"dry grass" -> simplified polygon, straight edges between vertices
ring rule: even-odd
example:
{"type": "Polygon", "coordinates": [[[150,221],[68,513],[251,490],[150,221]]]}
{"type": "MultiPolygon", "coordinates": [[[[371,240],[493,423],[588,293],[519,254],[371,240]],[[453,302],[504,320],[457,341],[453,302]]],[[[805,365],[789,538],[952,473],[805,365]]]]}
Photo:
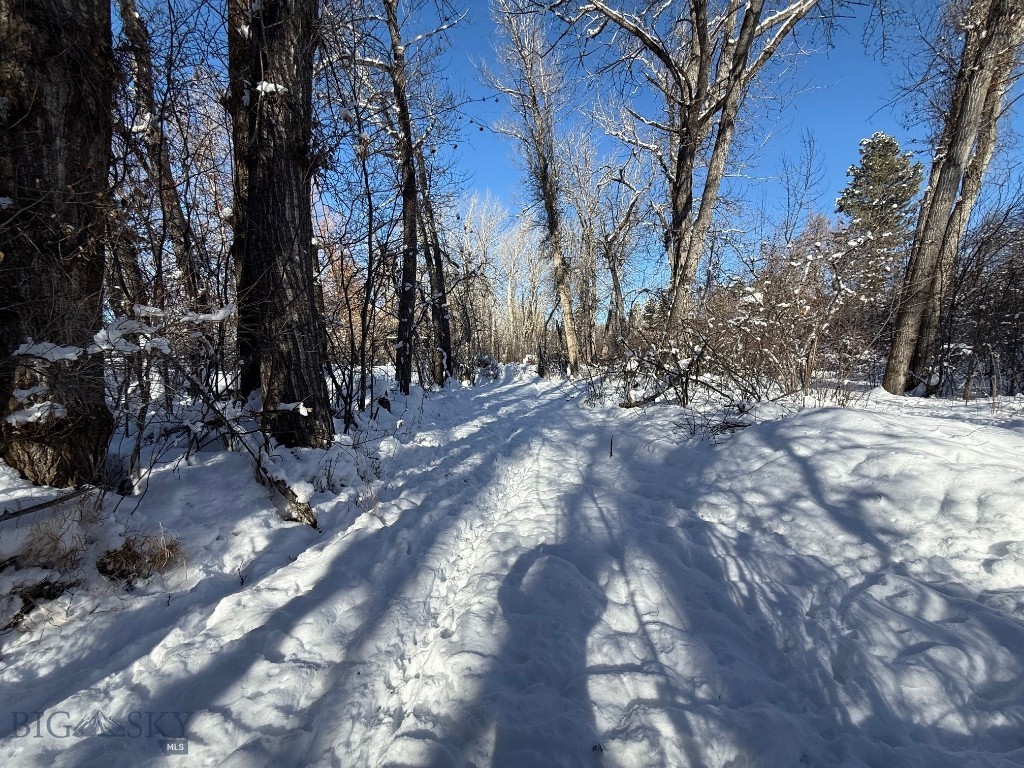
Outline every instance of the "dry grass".
{"type": "Polygon", "coordinates": [[[185,562],[184,550],[179,540],[161,533],[160,535],[146,534],[132,534],[126,537],[120,548],[106,551],[97,561],[96,566],[100,574],[110,579],[124,583],[126,589],[133,589],[136,580],[149,578],[155,573],[163,573],[185,562]]]}
{"type": "Polygon", "coordinates": [[[63,574],[70,573],[81,566],[86,549],[101,518],[101,507],[96,497],[86,496],[76,500],[73,506],[62,506],[47,518],[33,524],[29,531],[24,547],[17,558],[19,566],[51,569],[63,574]]]}

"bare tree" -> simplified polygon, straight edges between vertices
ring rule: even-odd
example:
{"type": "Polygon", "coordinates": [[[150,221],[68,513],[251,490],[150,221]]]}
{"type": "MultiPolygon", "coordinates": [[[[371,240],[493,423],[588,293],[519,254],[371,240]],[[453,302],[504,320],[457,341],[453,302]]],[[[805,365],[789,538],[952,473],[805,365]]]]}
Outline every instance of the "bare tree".
{"type": "Polygon", "coordinates": [[[131,132],[141,137],[141,160],[151,180],[157,187],[165,234],[173,253],[176,267],[181,275],[186,297],[192,308],[206,309],[208,295],[201,283],[199,261],[209,261],[196,252],[204,247],[204,240],[196,233],[186,212],[172,168],[169,143],[164,127],[166,118],[164,104],[158,102],[154,80],[154,63],[150,32],[137,7],[136,0],[118,0],[122,30],[128,45],[130,71],[137,108],[135,125],[130,128],[131,132]]]}
{"type": "Polygon", "coordinates": [[[435,347],[432,351],[434,377],[440,380],[451,373],[453,360],[443,264],[443,237],[437,226],[434,195],[445,172],[436,161],[437,143],[451,138],[450,114],[455,104],[437,67],[438,56],[447,46],[447,31],[462,18],[443,0],[415,0],[406,4],[391,0],[380,0],[357,7],[335,2],[327,34],[331,41],[324,63],[330,68],[338,61],[353,80],[352,102],[343,109],[343,118],[357,124],[362,145],[357,152],[358,163],[365,165],[371,154],[376,154],[392,166],[396,182],[383,196],[391,195],[399,210],[395,222],[399,242],[386,244],[385,255],[388,262],[397,254],[398,263],[394,271],[398,303],[394,356],[399,389],[408,392],[421,341],[429,335],[429,329],[422,325],[418,298],[422,293],[420,255],[424,257],[430,288],[424,303],[429,305],[435,347]]]}
{"type": "Polygon", "coordinates": [[[250,84],[240,105],[249,119],[245,150],[246,193],[242,217],[244,228],[238,289],[240,335],[244,333],[250,344],[242,348],[243,394],[262,390],[264,427],[285,446],[325,447],[334,432],[325,379],[323,333],[314,293],[313,265],[314,261],[310,182],[313,170],[311,151],[313,62],[317,38],[318,0],[265,0],[249,10],[250,57],[244,74],[233,73],[250,84]]]}
{"type": "Polygon", "coordinates": [[[649,181],[645,182],[641,177],[635,155],[624,158],[599,158],[591,141],[580,135],[571,142],[569,174],[572,181],[568,193],[578,219],[583,241],[591,251],[596,268],[606,270],[608,278],[607,316],[604,325],[600,353],[606,359],[615,356],[624,341],[627,320],[624,287],[624,271],[631,254],[639,250],[645,216],[649,212],[648,203],[649,181]]]}
{"type": "Polygon", "coordinates": [[[819,4],[819,0],[795,0],[780,4],[757,0],[691,0],[682,10],[677,3],[645,1],[629,11],[603,0],[563,0],[552,7],[567,24],[583,31],[584,47],[600,42],[600,50],[614,52],[601,65],[605,71],[616,70],[640,86],[639,92],[646,94],[648,86],[654,86],[662,102],[660,116],[645,115],[641,106],[626,102],[618,126],[610,126],[612,133],[641,151],[652,153],[666,183],[667,192],[663,228],[670,269],[671,321],[678,325],[689,310],[691,292],[705,251],[743,100],[755,78],[805,17],[819,4]],[[702,152],[709,143],[711,149],[703,174],[699,173],[702,152]]]}
{"type": "Polygon", "coordinates": [[[419,210],[430,290],[429,304],[435,333],[435,343],[432,356],[433,378],[440,385],[454,374],[456,365],[453,350],[450,314],[448,300],[448,284],[444,258],[445,248],[442,238],[439,219],[434,206],[430,169],[421,145],[419,144],[416,159],[416,169],[422,198],[419,210]]]}
{"type": "Polygon", "coordinates": [[[102,288],[111,142],[113,65],[109,0],[47,0],[43,2],[0,2],[0,196],[0,417],[0,456],[34,483],[64,486],[93,482],[102,477],[112,420],[105,403],[102,359],[86,351],[101,323],[102,288]]]}
{"type": "Polygon", "coordinates": [[[396,375],[400,390],[407,395],[410,391],[414,354],[414,339],[418,254],[419,203],[420,199],[416,169],[416,144],[409,102],[405,50],[399,25],[397,0],[383,0],[384,10],[390,48],[391,60],[387,70],[392,82],[394,103],[396,111],[398,135],[402,232],[401,269],[399,286],[398,325],[396,348],[396,375]]]}
{"type": "Polygon", "coordinates": [[[554,58],[541,17],[516,6],[514,0],[495,0],[495,20],[503,40],[499,52],[503,75],[490,78],[495,88],[509,99],[515,111],[515,121],[500,125],[499,130],[514,139],[522,149],[530,196],[540,210],[540,219],[553,269],[553,280],[561,311],[569,369],[574,376],[579,370],[581,353],[573,311],[569,270],[564,248],[562,169],[559,156],[559,139],[556,128],[559,117],[567,103],[567,82],[554,58]]]}
{"type": "Polygon", "coordinates": [[[896,328],[882,386],[896,395],[923,384],[926,391],[938,383],[933,367],[941,307],[951,279],[955,255],[979,194],[982,180],[994,150],[997,123],[1019,49],[1024,39],[1024,2],[1020,0],[973,0],[960,15],[964,36],[959,63],[930,173],[929,184],[921,209],[903,289],[896,328]]]}

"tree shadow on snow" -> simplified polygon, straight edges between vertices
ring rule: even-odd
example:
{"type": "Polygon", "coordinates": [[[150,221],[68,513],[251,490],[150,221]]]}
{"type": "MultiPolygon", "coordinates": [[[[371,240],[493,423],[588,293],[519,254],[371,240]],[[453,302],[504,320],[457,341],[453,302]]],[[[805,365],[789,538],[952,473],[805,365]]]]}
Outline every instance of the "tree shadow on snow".
{"type": "MultiPolygon", "coordinates": [[[[863,449],[883,455],[889,446],[876,446],[877,437],[845,429],[839,436],[828,435],[829,414],[818,412],[801,417],[815,437],[806,445],[787,422],[763,425],[745,435],[745,450],[759,445],[792,470],[792,483],[783,489],[759,486],[748,455],[732,456],[729,443],[699,455],[682,448],[666,457],[667,465],[685,468],[678,484],[680,514],[666,514],[658,534],[637,542],[657,567],[677,616],[701,636],[707,676],[719,680],[717,696],[690,696],[684,708],[688,725],[678,733],[686,741],[692,732],[728,734],[737,757],[768,765],[908,764],[959,767],[968,753],[981,764],[996,764],[1011,753],[1024,757],[1019,737],[1024,721],[1019,675],[1024,668],[1024,623],[983,603],[967,587],[924,576],[911,576],[892,551],[900,532],[879,521],[877,487],[830,474],[827,453],[863,449]],[[839,556],[826,563],[776,532],[804,514],[810,527],[823,520],[818,536],[823,549],[836,537],[839,556]],[[852,553],[841,569],[834,568],[844,551],[852,553]]],[[[896,499],[901,495],[896,477],[888,488],[896,499]]],[[[710,756],[712,744],[705,741],[700,750],[710,756]]]]}
{"type": "MultiPolygon", "coordinates": [[[[618,463],[602,458],[602,440],[592,440],[591,463],[575,487],[559,499],[563,536],[519,556],[498,592],[507,635],[477,703],[495,727],[493,766],[631,764],[672,766],[908,764],[960,767],[968,754],[982,765],[1024,755],[1019,733],[1024,732],[1024,624],[959,585],[912,577],[892,552],[900,532],[878,521],[878,488],[831,476],[822,462],[777,424],[753,429],[746,442],[761,442],[792,469],[792,487],[765,489],[737,479],[757,473],[746,456],[730,457],[730,445],[676,448],[660,459],[620,449],[618,463]],[[832,525],[855,560],[821,559],[777,532],[783,523],[812,509],[832,525]],[[557,621],[544,608],[554,597],[565,607],[557,621]],[[548,701],[558,701],[566,716],[547,719],[548,701]],[[714,510],[727,512],[718,523],[701,515],[714,510]],[[601,753],[586,753],[591,738],[601,753]],[[626,586],[610,592],[615,578],[626,586]]],[[[874,444],[875,436],[845,433],[833,440],[816,438],[818,450],[841,451],[874,444]]],[[[477,722],[473,739],[485,728],[477,722]]]]}
{"type": "MultiPolygon", "coordinates": [[[[422,498],[385,527],[348,532],[316,582],[303,584],[259,625],[219,648],[190,677],[156,678],[157,687],[141,695],[141,706],[151,710],[204,712],[220,718],[234,739],[230,765],[356,765],[479,766],[586,766],[634,764],[657,766],[921,765],[959,767],[969,756],[981,765],[1022,758],[1024,622],[961,586],[910,576],[892,551],[898,533],[872,521],[877,492],[822,473],[822,465],[782,424],[753,427],[742,439],[792,469],[792,488],[759,488],[749,457],[730,455],[731,443],[648,452],[638,440],[615,435],[615,457],[608,456],[608,435],[585,433],[587,418],[578,418],[579,433],[549,427],[565,415],[561,396],[535,403],[532,418],[501,425],[500,411],[536,394],[527,384],[480,394],[489,404],[479,429],[422,454],[423,468],[408,473],[394,497],[416,491],[416,477],[424,478],[422,498]],[[580,476],[554,501],[559,532],[517,554],[493,589],[497,650],[480,658],[479,686],[466,693],[462,709],[417,731],[402,730],[403,712],[372,707],[389,696],[381,682],[364,675],[378,653],[413,644],[413,637],[383,637],[381,629],[424,574],[425,556],[461,523],[461,514],[483,502],[501,467],[539,442],[586,455],[580,476]],[[290,661],[280,646],[331,606],[350,605],[359,620],[345,619],[344,660],[308,670],[319,691],[278,702],[280,725],[259,730],[245,723],[247,687],[272,686],[271,670],[290,661]],[[822,515],[862,558],[843,573],[777,532],[808,509],[822,515]],[[405,759],[369,753],[359,735],[382,728],[426,746],[405,759]],[[933,684],[942,699],[925,712],[905,680],[933,684]],[[978,683],[977,691],[965,691],[964,679],[978,683]]],[[[65,764],[119,764],[107,738],[61,745],[65,764]]],[[[90,682],[126,669],[152,647],[148,644],[89,675],[90,682]]],[[[277,569],[237,591],[254,596],[274,587],[277,569]]],[[[222,750],[224,734],[190,733],[196,755],[215,741],[222,750]]],[[[845,435],[828,450],[856,447],[860,437],[845,435]]],[[[122,765],[148,757],[130,745],[122,765]]]]}

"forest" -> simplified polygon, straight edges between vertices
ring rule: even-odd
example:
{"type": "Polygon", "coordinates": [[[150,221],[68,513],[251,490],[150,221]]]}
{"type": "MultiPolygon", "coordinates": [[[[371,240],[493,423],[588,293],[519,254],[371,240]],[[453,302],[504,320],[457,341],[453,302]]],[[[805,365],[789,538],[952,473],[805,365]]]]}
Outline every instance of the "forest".
{"type": "Polygon", "coordinates": [[[0,0],[0,702],[0,763],[21,768],[139,765],[515,768],[554,766],[1003,768],[1024,763],[1024,323],[1024,188],[1015,116],[1024,32],[1023,0],[79,0],[0,0]],[[834,114],[801,114],[799,135],[786,135],[812,73],[851,67],[850,41],[892,75],[886,110],[901,126],[863,131],[841,188],[827,189],[823,147],[837,130],[834,114]],[[487,175],[512,158],[513,189],[490,191],[487,175]]]}
{"type": "Polygon", "coordinates": [[[859,383],[882,383],[890,393],[963,397],[1014,395],[1024,387],[1021,330],[1021,189],[1005,114],[1012,106],[1024,22],[1019,2],[958,0],[924,14],[911,3],[850,1],[637,3],[496,1],[491,7],[461,8],[449,1],[49,0],[4,5],[0,166],[0,380],[4,460],[33,482],[59,486],[140,477],[139,450],[108,463],[107,438],[117,430],[218,430],[260,452],[271,439],[284,446],[323,447],[373,413],[387,397],[373,371],[387,367],[400,391],[474,379],[496,362],[529,361],[542,374],[569,375],[629,406],[713,397],[744,404],[795,393],[830,392],[837,403],[859,383]],[[745,117],[815,45],[823,50],[856,8],[867,14],[866,45],[915,40],[920,68],[898,94],[931,138],[926,163],[881,131],[864,139],[833,212],[812,204],[816,164],[814,134],[777,174],[786,191],[783,214],[766,217],[730,181],[737,148],[752,129],[745,117]],[[457,162],[458,141],[484,129],[505,136],[521,167],[520,211],[467,188],[457,162]],[[473,97],[449,75],[450,33],[470,14],[491,14],[495,57],[479,65],[473,97]],[[472,117],[475,98],[500,102],[504,116],[487,126],[472,117]]]}

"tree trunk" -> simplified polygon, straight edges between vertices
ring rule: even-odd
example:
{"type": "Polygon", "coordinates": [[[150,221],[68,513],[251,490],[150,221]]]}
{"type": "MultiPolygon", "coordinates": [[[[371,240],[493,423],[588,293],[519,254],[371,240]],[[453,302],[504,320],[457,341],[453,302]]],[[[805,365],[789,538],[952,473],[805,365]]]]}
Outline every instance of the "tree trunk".
{"type": "MultiPolygon", "coordinates": [[[[728,0],[724,7],[701,0],[680,3],[674,19],[686,12],[688,19],[675,21],[671,35],[658,28],[658,18],[668,6],[661,4],[645,6],[646,11],[620,11],[621,4],[592,0],[580,4],[576,21],[600,16],[601,24],[587,28],[588,40],[610,25],[612,37],[624,32],[633,38],[621,61],[628,69],[642,62],[646,82],[660,90],[667,114],[662,126],[667,135],[666,154],[656,153],[657,161],[669,184],[664,238],[669,264],[670,319],[678,326],[689,312],[690,296],[706,243],[742,100],[756,74],[820,0],[793,0],[788,4],[772,4],[772,11],[763,19],[765,0],[728,0]],[[702,146],[716,115],[720,115],[714,147],[695,219],[695,178],[702,146]],[[741,13],[740,32],[733,34],[741,13]]],[[[643,142],[631,142],[637,148],[649,151],[643,142]]]]}
{"type": "Polygon", "coordinates": [[[397,0],[387,0],[384,5],[392,56],[391,76],[398,120],[401,184],[400,193],[402,208],[402,256],[398,290],[399,298],[396,352],[396,377],[402,394],[410,394],[414,353],[413,340],[415,328],[415,307],[417,276],[418,246],[417,232],[419,195],[417,185],[414,151],[414,137],[408,100],[404,53],[397,13],[397,0]]]}
{"type": "Polygon", "coordinates": [[[243,368],[258,359],[264,428],[285,446],[325,447],[334,433],[326,384],[320,326],[314,292],[311,195],[312,74],[319,0],[265,0],[251,19],[251,54],[247,79],[252,86],[248,93],[247,191],[238,293],[240,336],[251,340],[255,349],[243,348],[243,368]]]}
{"type": "Polygon", "coordinates": [[[985,99],[976,146],[963,177],[961,190],[948,225],[939,258],[939,262],[921,322],[921,327],[910,369],[929,382],[927,394],[934,394],[941,383],[932,375],[936,370],[940,323],[946,298],[952,286],[959,244],[966,231],[972,211],[979,197],[985,172],[993,156],[996,144],[998,119],[1011,78],[1014,57],[1017,45],[1013,45],[1002,51],[994,68],[998,74],[992,81],[985,99]]]}
{"type": "Polygon", "coordinates": [[[737,40],[727,39],[726,48],[732,58],[723,57],[722,70],[728,69],[723,81],[726,86],[718,121],[714,144],[696,216],[687,234],[675,275],[670,316],[670,328],[679,329],[690,308],[691,295],[700,263],[705,251],[734,134],[741,101],[752,74],[747,71],[749,56],[764,4],[764,0],[753,0],[747,4],[737,40]]]}
{"type": "Polygon", "coordinates": [[[580,364],[580,346],[571,299],[571,289],[568,271],[568,266],[565,262],[560,245],[556,241],[551,243],[554,271],[554,281],[562,315],[565,342],[570,377],[578,375],[580,364]]]}
{"type": "Polygon", "coordinates": [[[0,253],[0,456],[33,483],[65,487],[102,480],[112,420],[104,399],[103,360],[84,351],[101,325],[105,232],[111,152],[113,62],[109,0],[0,0],[0,94],[0,253]],[[47,360],[41,344],[83,349],[74,359],[47,360]],[[34,354],[13,355],[23,343],[35,341],[34,354]],[[42,418],[27,422],[33,413],[42,418]]]}
{"type": "Polygon", "coordinates": [[[153,56],[149,32],[138,11],[135,0],[118,0],[123,31],[128,40],[135,97],[139,113],[136,117],[144,146],[143,164],[150,179],[157,187],[166,240],[170,244],[177,268],[182,278],[185,296],[190,308],[200,311],[208,311],[209,301],[200,279],[197,252],[202,246],[202,239],[196,235],[187,216],[172,170],[167,141],[163,127],[162,110],[156,103],[153,73],[153,56]]]}
{"type": "MultiPolygon", "coordinates": [[[[231,118],[232,153],[232,205],[230,221],[232,227],[231,262],[235,271],[235,285],[241,285],[243,264],[246,251],[246,218],[248,191],[249,120],[251,63],[252,53],[249,8],[250,0],[227,0],[228,84],[227,105],[231,118]]],[[[260,388],[259,350],[255,334],[259,320],[257,303],[239,301],[237,322],[238,380],[238,391],[246,395],[260,388]]]]}
{"type": "Polygon", "coordinates": [[[943,289],[940,273],[943,252],[955,253],[961,233],[958,218],[971,215],[965,204],[955,216],[956,201],[967,191],[962,188],[967,170],[973,161],[983,161],[984,149],[977,144],[991,91],[1005,78],[997,69],[1002,62],[1014,60],[1006,51],[1015,52],[1020,45],[1024,18],[1024,3],[1020,0],[978,0],[968,10],[967,36],[940,147],[933,162],[939,166],[937,173],[933,170],[934,187],[922,211],[901,296],[901,303],[883,384],[890,393],[900,394],[919,383],[928,383],[930,363],[918,360],[922,367],[912,369],[911,364],[925,323],[928,304],[934,300],[941,306],[942,296],[933,296],[933,291],[943,289]]]}
{"type": "Polygon", "coordinates": [[[602,356],[606,359],[613,359],[617,357],[622,347],[622,338],[625,332],[625,304],[620,273],[619,265],[616,259],[608,258],[607,262],[611,285],[611,293],[605,330],[602,356]]]}
{"type": "Polygon", "coordinates": [[[432,318],[436,334],[436,346],[434,358],[434,375],[437,383],[443,385],[448,378],[454,375],[455,366],[453,355],[447,288],[441,243],[436,224],[436,220],[431,200],[425,161],[421,152],[417,152],[417,168],[422,199],[421,215],[423,226],[425,252],[431,291],[430,304],[432,318]]]}

